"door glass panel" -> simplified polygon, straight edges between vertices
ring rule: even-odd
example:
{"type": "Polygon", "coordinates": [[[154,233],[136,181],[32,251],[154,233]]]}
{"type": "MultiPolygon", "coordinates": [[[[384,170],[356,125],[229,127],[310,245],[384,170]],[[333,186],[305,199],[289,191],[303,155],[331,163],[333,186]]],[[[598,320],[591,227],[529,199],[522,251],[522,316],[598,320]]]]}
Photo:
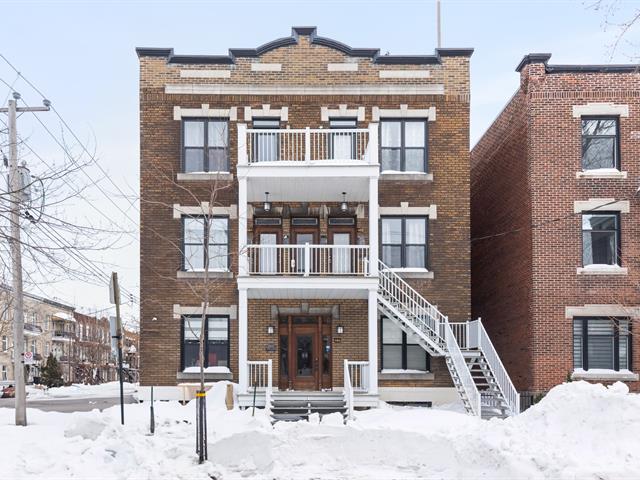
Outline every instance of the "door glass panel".
{"type": "Polygon", "coordinates": [[[313,372],[313,350],[312,346],[313,342],[313,335],[300,335],[296,337],[296,345],[297,349],[296,356],[296,372],[297,376],[312,376],[313,372]]]}
{"type": "Polygon", "coordinates": [[[280,335],[280,375],[283,376],[288,377],[289,373],[288,368],[288,335],[280,335]]]}
{"type": "Polygon", "coordinates": [[[276,245],[277,243],[277,234],[273,233],[261,233],[259,239],[260,245],[265,246],[260,249],[259,260],[259,272],[262,273],[273,274],[277,273],[277,260],[278,254],[276,245]]]}
{"type": "Polygon", "coordinates": [[[332,159],[344,160],[348,160],[353,159],[353,146],[354,134],[349,132],[342,132],[340,133],[332,133],[332,159]]]}
{"type": "Polygon", "coordinates": [[[331,350],[330,335],[323,335],[322,340],[323,338],[323,362],[322,373],[326,375],[331,374],[331,350]]]}
{"type": "MultiPolygon", "coordinates": [[[[295,254],[295,272],[301,273],[305,271],[305,262],[304,247],[297,247],[295,254]]],[[[299,233],[295,235],[295,240],[297,245],[313,244],[314,236],[312,233],[299,233]]]]}
{"type": "MultiPolygon", "coordinates": [[[[346,274],[351,273],[351,252],[349,248],[334,247],[333,249],[332,262],[332,269],[333,273],[342,274],[346,274]]],[[[337,245],[350,246],[350,233],[335,233],[333,236],[333,244],[337,245]]]]}

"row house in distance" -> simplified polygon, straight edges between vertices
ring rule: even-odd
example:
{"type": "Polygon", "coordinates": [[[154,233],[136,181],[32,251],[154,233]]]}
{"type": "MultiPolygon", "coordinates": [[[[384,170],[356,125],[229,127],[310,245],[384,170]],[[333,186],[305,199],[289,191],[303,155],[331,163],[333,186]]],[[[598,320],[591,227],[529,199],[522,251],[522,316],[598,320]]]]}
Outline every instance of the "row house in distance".
{"type": "Polygon", "coordinates": [[[75,367],[74,381],[81,383],[98,383],[116,380],[116,367],[112,357],[110,327],[109,321],[106,317],[99,318],[93,316],[75,312],[73,317],[76,321],[76,340],[74,345],[75,367]]]}
{"type": "Polygon", "coordinates": [[[639,390],[640,343],[634,336],[640,314],[640,217],[638,197],[640,178],[640,65],[549,65],[550,54],[529,54],[519,63],[520,88],[471,152],[471,169],[473,314],[486,318],[486,325],[517,388],[536,396],[569,379],[629,382],[631,389],[639,390]]]}
{"type": "Polygon", "coordinates": [[[434,55],[380,55],[378,49],[355,48],[317,35],[315,27],[293,27],[292,34],[254,49],[231,49],[228,55],[175,55],[172,49],[140,47],[141,191],[141,384],[173,385],[198,379],[198,338],[204,328],[206,380],[229,379],[239,383],[241,406],[250,405],[256,388],[258,402],[275,408],[286,392],[334,392],[350,407],[376,405],[378,399],[403,402],[448,402],[459,392],[469,411],[479,415],[486,406],[505,414],[518,411],[516,395],[480,322],[470,322],[469,101],[469,49],[437,49],[434,55]],[[208,291],[207,311],[203,312],[204,291],[208,291]]]}
{"type": "MultiPolygon", "coordinates": [[[[24,293],[24,341],[25,351],[33,353],[33,363],[25,366],[25,373],[28,382],[32,382],[40,376],[40,370],[51,352],[66,366],[69,362],[68,352],[73,332],[73,321],[74,307],[57,300],[47,298],[28,293],[24,293]]],[[[13,346],[13,314],[11,288],[0,284],[0,381],[9,382],[14,381],[13,346]]],[[[63,376],[67,382],[72,372],[69,364],[69,368],[63,368],[63,376]]]]}

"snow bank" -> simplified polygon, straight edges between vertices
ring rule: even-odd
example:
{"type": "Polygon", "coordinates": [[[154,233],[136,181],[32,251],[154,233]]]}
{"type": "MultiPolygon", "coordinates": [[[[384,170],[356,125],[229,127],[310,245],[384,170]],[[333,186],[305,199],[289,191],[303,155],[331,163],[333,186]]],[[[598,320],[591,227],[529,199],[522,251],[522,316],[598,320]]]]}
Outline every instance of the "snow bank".
{"type": "MultiPolygon", "coordinates": [[[[109,382],[97,385],[73,384],[69,386],[49,388],[39,399],[48,397],[52,398],[105,397],[112,397],[119,396],[119,382],[109,382]]],[[[132,394],[137,390],[137,385],[132,383],[124,382],[123,389],[125,395],[132,394]]]]}
{"type": "Polygon", "coordinates": [[[263,410],[227,411],[224,402],[227,382],[219,382],[208,392],[209,462],[199,467],[195,461],[194,438],[195,402],[182,406],[176,402],[156,402],[156,435],[148,436],[149,403],[126,405],[126,426],[119,426],[119,408],[75,414],[49,413],[29,409],[29,428],[12,427],[13,410],[0,408],[0,438],[9,439],[0,450],[1,477],[15,479],[31,478],[134,479],[219,479],[241,478],[272,479],[383,479],[387,478],[420,479],[465,478],[510,479],[602,479],[637,478],[640,465],[640,395],[628,393],[626,386],[619,383],[608,388],[583,382],[573,382],[555,388],[539,403],[520,416],[504,420],[483,421],[467,415],[445,410],[389,406],[356,413],[356,419],[344,426],[339,415],[327,415],[321,421],[271,424],[263,410]]]}

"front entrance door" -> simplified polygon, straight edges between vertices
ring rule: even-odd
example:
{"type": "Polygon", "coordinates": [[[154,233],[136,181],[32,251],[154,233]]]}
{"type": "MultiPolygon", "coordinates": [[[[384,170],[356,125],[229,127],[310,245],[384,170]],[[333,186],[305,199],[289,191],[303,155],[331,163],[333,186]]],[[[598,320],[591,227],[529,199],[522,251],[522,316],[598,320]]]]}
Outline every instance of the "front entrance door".
{"type": "Polygon", "coordinates": [[[279,389],[284,390],[290,389],[297,390],[315,390],[331,388],[331,328],[330,319],[322,316],[289,316],[281,318],[279,328],[280,366],[279,389]]]}

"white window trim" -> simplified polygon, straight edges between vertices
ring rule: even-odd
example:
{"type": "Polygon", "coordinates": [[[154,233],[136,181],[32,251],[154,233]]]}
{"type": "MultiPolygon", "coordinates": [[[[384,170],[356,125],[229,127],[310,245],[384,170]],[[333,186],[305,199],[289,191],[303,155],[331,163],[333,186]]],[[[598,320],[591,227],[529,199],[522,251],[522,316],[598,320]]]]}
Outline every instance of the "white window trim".
{"type": "Polygon", "coordinates": [[[210,108],[209,104],[201,104],[201,108],[186,108],[178,106],[174,106],[174,120],[178,121],[185,117],[219,118],[229,118],[230,121],[237,121],[237,107],[223,108],[210,108]]]}
{"type": "Polygon", "coordinates": [[[616,169],[594,169],[592,170],[587,170],[576,172],[576,178],[608,179],[625,179],[628,177],[628,173],[625,171],[620,171],[616,169]]]}
{"type": "Polygon", "coordinates": [[[576,271],[577,275],[628,275],[628,269],[617,265],[601,265],[596,264],[592,265],[588,265],[583,267],[578,267],[576,271]]]}
{"type": "MultiPolygon", "coordinates": [[[[237,305],[231,305],[227,307],[213,306],[209,305],[206,310],[206,315],[228,315],[230,320],[237,320],[237,313],[238,309],[237,305]]],[[[185,306],[178,304],[173,304],[173,319],[179,319],[184,315],[195,315],[202,314],[203,309],[203,305],[197,306],[185,306]]]]}
{"type": "Polygon", "coordinates": [[[408,79],[423,79],[430,78],[430,70],[380,70],[379,73],[379,78],[408,79]]]}
{"type": "Polygon", "coordinates": [[[412,216],[428,216],[429,220],[433,220],[437,219],[437,205],[431,205],[427,207],[410,207],[408,202],[401,202],[399,207],[379,207],[379,216],[401,215],[412,216]]]}
{"type": "Polygon", "coordinates": [[[282,64],[278,63],[251,63],[251,72],[280,72],[282,69],[282,64]]]}
{"type": "Polygon", "coordinates": [[[230,78],[231,74],[231,70],[210,69],[202,70],[192,70],[180,69],[180,77],[183,78],[230,78]]]}
{"type": "Polygon", "coordinates": [[[621,305],[609,304],[586,304],[582,306],[565,306],[565,319],[571,319],[574,317],[617,317],[640,318],[640,307],[638,306],[629,307],[621,305]]]}
{"type": "Polygon", "coordinates": [[[231,205],[227,207],[215,207],[209,208],[209,202],[201,202],[201,206],[182,206],[179,204],[173,204],[173,218],[178,220],[182,218],[182,216],[208,215],[209,214],[218,216],[227,216],[231,219],[238,219],[238,210],[237,205],[231,205]]]}
{"type": "Polygon", "coordinates": [[[346,104],[340,104],[337,109],[330,109],[329,107],[323,106],[321,108],[321,121],[328,122],[332,118],[357,118],[358,122],[363,122],[365,119],[365,107],[359,107],[348,109],[346,104]]]}
{"type": "Polygon", "coordinates": [[[572,111],[573,117],[578,118],[583,116],[608,115],[624,117],[629,117],[629,106],[625,104],[615,104],[611,102],[603,102],[601,103],[588,103],[584,105],[576,105],[572,106],[572,111]]]}
{"type": "Polygon", "coordinates": [[[424,109],[409,109],[407,104],[401,104],[399,109],[383,109],[376,106],[372,107],[372,121],[377,122],[382,118],[425,118],[429,121],[436,121],[436,107],[434,106],[424,109]]]}
{"type": "Polygon", "coordinates": [[[384,270],[398,274],[401,278],[410,278],[433,279],[434,277],[434,272],[429,270],[425,268],[413,267],[400,267],[396,268],[389,268],[384,270]]]}
{"type": "Polygon", "coordinates": [[[626,369],[620,370],[619,371],[606,369],[591,369],[587,370],[579,369],[574,369],[571,375],[572,380],[589,380],[612,381],[639,381],[639,375],[626,369]]]}
{"type": "Polygon", "coordinates": [[[278,118],[284,122],[288,121],[288,107],[275,108],[271,108],[270,104],[263,104],[261,108],[253,108],[249,106],[244,106],[244,120],[249,121],[254,118],[267,117],[274,118],[278,118]]]}
{"type": "Polygon", "coordinates": [[[574,201],[574,213],[590,212],[595,211],[617,211],[621,213],[630,213],[630,202],[627,200],[617,201],[613,198],[591,198],[586,201],[574,201]]]}

